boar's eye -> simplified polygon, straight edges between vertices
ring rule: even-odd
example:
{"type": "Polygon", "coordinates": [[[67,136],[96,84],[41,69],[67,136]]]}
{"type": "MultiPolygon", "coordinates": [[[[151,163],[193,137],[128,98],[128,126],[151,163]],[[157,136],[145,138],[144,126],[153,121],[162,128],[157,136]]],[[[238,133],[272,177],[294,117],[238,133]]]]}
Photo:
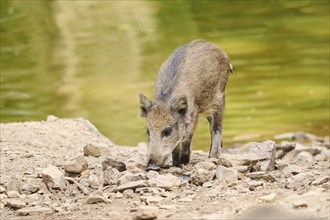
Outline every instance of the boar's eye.
{"type": "Polygon", "coordinates": [[[164,129],[161,134],[161,137],[169,137],[172,133],[172,128],[168,127],[164,129]]]}

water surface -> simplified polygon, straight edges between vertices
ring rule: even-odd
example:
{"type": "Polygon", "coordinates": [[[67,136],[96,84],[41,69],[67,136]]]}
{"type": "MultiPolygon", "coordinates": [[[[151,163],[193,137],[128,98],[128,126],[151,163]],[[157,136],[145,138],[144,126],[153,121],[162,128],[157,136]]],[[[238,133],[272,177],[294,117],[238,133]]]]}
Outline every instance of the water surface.
{"type": "MultiPolygon", "coordinates": [[[[60,117],[83,117],[91,121],[103,133],[115,143],[125,145],[132,145],[145,140],[145,120],[138,115],[138,92],[144,92],[148,97],[152,97],[153,81],[160,66],[175,48],[194,39],[205,39],[214,43],[226,51],[237,71],[230,76],[227,88],[227,99],[224,121],[224,145],[237,143],[242,135],[248,135],[255,140],[270,138],[279,133],[298,130],[324,135],[329,134],[329,1],[323,1],[185,1],[17,1],[1,1],[1,89],[0,112],[1,122],[44,120],[51,114],[60,117]]],[[[195,149],[207,149],[209,145],[208,123],[202,117],[192,142],[195,149]]]]}

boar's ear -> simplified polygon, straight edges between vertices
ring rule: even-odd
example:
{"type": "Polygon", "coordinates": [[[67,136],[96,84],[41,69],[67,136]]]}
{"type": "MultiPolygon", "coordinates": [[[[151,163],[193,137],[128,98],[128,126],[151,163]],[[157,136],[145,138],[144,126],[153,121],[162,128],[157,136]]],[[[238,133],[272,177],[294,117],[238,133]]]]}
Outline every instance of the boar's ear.
{"type": "Polygon", "coordinates": [[[172,102],[172,106],[171,110],[174,112],[176,112],[180,114],[180,116],[185,116],[188,109],[188,103],[187,98],[188,97],[185,96],[181,97],[177,99],[176,99],[172,102]]]}
{"type": "Polygon", "coordinates": [[[152,102],[145,97],[141,92],[139,95],[140,104],[141,116],[143,117],[147,117],[147,115],[151,107],[152,103],[152,102]]]}

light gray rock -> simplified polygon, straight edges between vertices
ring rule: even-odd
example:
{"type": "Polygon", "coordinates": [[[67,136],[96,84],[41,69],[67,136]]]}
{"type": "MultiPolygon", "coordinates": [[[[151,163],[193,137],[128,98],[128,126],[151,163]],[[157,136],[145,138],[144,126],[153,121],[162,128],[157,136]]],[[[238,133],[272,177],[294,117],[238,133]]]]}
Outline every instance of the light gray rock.
{"type": "Polygon", "coordinates": [[[254,191],[257,187],[265,185],[264,184],[264,182],[262,181],[254,180],[250,180],[248,183],[249,190],[254,191]]]}
{"type": "Polygon", "coordinates": [[[94,174],[90,174],[88,179],[89,185],[90,187],[94,189],[98,189],[100,184],[100,182],[98,176],[97,176],[94,174]]]}
{"type": "Polygon", "coordinates": [[[27,215],[33,216],[36,215],[48,215],[52,214],[52,209],[48,207],[35,206],[33,207],[28,207],[20,209],[17,211],[18,215],[26,216],[27,215]]]}
{"type": "Polygon", "coordinates": [[[296,200],[292,202],[293,208],[307,208],[308,206],[307,202],[302,198],[298,199],[296,199],[296,200]]]}
{"type": "Polygon", "coordinates": [[[274,170],[275,166],[276,151],[275,142],[270,140],[268,140],[261,143],[259,143],[253,142],[249,144],[247,148],[247,152],[248,154],[256,156],[260,162],[261,167],[261,171],[270,171],[274,170]]]}
{"type": "Polygon", "coordinates": [[[267,172],[261,171],[257,172],[248,173],[246,176],[252,178],[250,179],[259,180],[264,180],[270,182],[274,182],[276,180],[274,176],[267,172]]]}
{"type": "Polygon", "coordinates": [[[101,156],[101,151],[99,147],[92,144],[88,144],[84,147],[83,154],[84,152],[84,156],[90,156],[97,157],[101,156]]]}
{"type": "Polygon", "coordinates": [[[159,196],[141,196],[140,199],[141,201],[146,203],[148,205],[158,205],[162,200],[163,202],[164,198],[159,196]]]}
{"type": "Polygon", "coordinates": [[[15,198],[13,199],[9,199],[8,198],[7,203],[6,205],[11,208],[14,209],[20,209],[26,207],[26,203],[23,200],[15,198]]]}
{"type": "Polygon", "coordinates": [[[282,176],[286,178],[293,176],[291,175],[296,175],[300,173],[301,173],[301,167],[296,165],[289,165],[283,169],[282,172],[282,176]]]}
{"type": "Polygon", "coordinates": [[[204,162],[200,162],[195,165],[195,168],[198,169],[202,169],[210,171],[214,171],[216,169],[216,165],[214,163],[207,161],[202,161],[204,162]]]}
{"type": "Polygon", "coordinates": [[[37,192],[39,189],[40,191],[40,186],[36,184],[31,183],[28,183],[24,184],[21,188],[21,193],[23,194],[27,194],[27,195],[37,192]]]}
{"type": "Polygon", "coordinates": [[[173,187],[177,187],[181,185],[181,179],[169,173],[165,174],[167,175],[159,175],[154,178],[148,180],[149,185],[152,186],[158,187],[162,188],[166,190],[171,190],[173,187]]]}
{"type": "Polygon", "coordinates": [[[122,185],[132,181],[134,176],[135,175],[131,173],[126,171],[128,173],[126,173],[122,176],[118,178],[117,183],[118,185],[122,185]]]}
{"type": "Polygon", "coordinates": [[[43,182],[49,186],[53,189],[58,190],[62,190],[66,189],[66,183],[64,178],[64,174],[56,167],[52,165],[48,165],[48,167],[42,171],[42,176],[43,182]]]}
{"type": "Polygon", "coordinates": [[[64,168],[67,173],[69,173],[80,174],[82,171],[87,170],[88,166],[88,162],[87,161],[82,154],[71,159],[71,161],[67,164],[66,164],[64,168]]]}
{"type": "Polygon", "coordinates": [[[128,189],[133,189],[133,190],[137,188],[144,187],[148,186],[147,181],[143,180],[139,180],[139,181],[128,182],[128,183],[120,185],[116,187],[116,190],[120,192],[124,191],[128,189]]]}
{"type": "Polygon", "coordinates": [[[93,204],[102,202],[106,202],[106,200],[102,193],[97,191],[92,193],[88,196],[86,203],[89,204],[93,204]]]}
{"type": "Polygon", "coordinates": [[[234,169],[225,167],[220,165],[221,166],[218,166],[215,174],[216,178],[220,180],[229,181],[237,181],[238,179],[238,171],[234,169]]]}
{"type": "Polygon", "coordinates": [[[300,187],[309,185],[314,179],[314,175],[312,173],[308,172],[309,173],[300,173],[288,179],[287,189],[288,188],[293,189],[298,188],[300,187]]]}
{"type": "Polygon", "coordinates": [[[112,185],[117,184],[117,183],[120,173],[116,168],[111,167],[107,167],[107,168],[104,172],[104,185],[112,185]]]}
{"type": "Polygon", "coordinates": [[[126,170],[126,166],[124,162],[111,158],[106,158],[102,163],[102,169],[105,170],[109,167],[112,167],[116,169],[120,172],[122,172],[126,170]]]}
{"type": "Polygon", "coordinates": [[[314,158],[312,154],[308,152],[304,151],[300,152],[299,152],[294,159],[294,161],[310,162],[310,163],[314,161],[314,158]]]}
{"type": "Polygon", "coordinates": [[[155,206],[140,206],[136,209],[138,210],[133,214],[133,219],[136,220],[152,220],[157,218],[159,212],[159,208],[155,206]]]}
{"type": "Polygon", "coordinates": [[[233,166],[233,162],[231,161],[223,155],[220,155],[219,159],[218,160],[218,164],[228,168],[233,166]]]}
{"type": "Polygon", "coordinates": [[[212,180],[215,174],[215,171],[211,171],[203,169],[198,169],[194,168],[191,174],[191,182],[196,185],[199,186],[203,185],[203,183],[207,182],[212,180]]]}
{"type": "Polygon", "coordinates": [[[2,193],[6,191],[6,188],[2,186],[0,186],[0,193],[2,193]]]}
{"type": "Polygon", "coordinates": [[[329,181],[329,176],[324,176],[320,177],[316,179],[312,182],[312,185],[320,185],[329,181]]]}
{"type": "Polygon", "coordinates": [[[132,189],[128,189],[124,191],[123,190],[123,194],[122,192],[124,198],[133,198],[134,196],[134,191],[132,189]]]}
{"type": "Polygon", "coordinates": [[[20,195],[21,194],[17,191],[13,190],[11,191],[7,191],[6,193],[8,197],[9,198],[18,198],[20,195]]]}
{"type": "Polygon", "coordinates": [[[258,198],[261,200],[265,202],[271,202],[275,201],[275,199],[277,195],[276,193],[271,193],[269,194],[258,198]]]}

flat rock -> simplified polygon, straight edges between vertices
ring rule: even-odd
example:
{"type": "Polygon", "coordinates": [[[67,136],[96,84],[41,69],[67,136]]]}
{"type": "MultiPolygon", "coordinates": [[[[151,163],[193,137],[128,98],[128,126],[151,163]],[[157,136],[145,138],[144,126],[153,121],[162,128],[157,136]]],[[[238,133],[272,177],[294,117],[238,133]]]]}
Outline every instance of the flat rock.
{"type": "Polygon", "coordinates": [[[174,187],[177,187],[181,185],[181,179],[169,173],[165,174],[167,175],[159,175],[154,178],[149,179],[148,182],[150,186],[153,186],[162,188],[166,190],[170,190],[174,187]]]}
{"type": "Polygon", "coordinates": [[[84,156],[90,156],[97,157],[101,156],[101,151],[99,147],[92,144],[88,144],[84,147],[83,154],[84,152],[84,156]]]}
{"type": "Polygon", "coordinates": [[[234,169],[225,167],[220,165],[221,166],[218,166],[215,174],[216,178],[220,180],[229,181],[237,181],[238,179],[238,171],[234,169]]]}
{"type": "Polygon", "coordinates": [[[8,198],[7,203],[6,205],[11,208],[16,209],[20,209],[26,207],[26,203],[23,200],[14,198],[15,199],[9,199],[8,198]]]}
{"type": "Polygon", "coordinates": [[[89,204],[93,204],[102,202],[106,202],[106,200],[103,195],[102,193],[98,192],[94,192],[90,194],[87,199],[86,203],[89,204]]]}
{"type": "Polygon", "coordinates": [[[133,190],[137,188],[144,187],[148,186],[147,181],[143,180],[138,180],[140,181],[136,181],[128,182],[128,183],[117,186],[116,189],[117,191],[121,192],[128,189],[133,189],[133,190]]]}
{"type": "Polygon", "coordinates": [[[40,188],[40,186],[36,184],[31,183],[27,183],[23,185],[20,190],[22,194],[27,194],[27,195],[37,192],[40,188]]]}
{"type": "Polygon", "coordinates": [[[195,165],[195,168],[198,169],[202,169],[210,171],[214,171],[216,169],[216,165],[214,163],[207,161],[202,161],[204,162],[200,162],[195,165]]]}
{"type": "Polygon", "coordinates": [[[310,152],[304,151],[300,152],[299,152],[294,159],[294,161],[310,162],[310,163],[314,161],[314,157],[313,156],[310,152]]]}
{"type": "Polygon", "coordinates": [[[115,168],[111,167],[107,167],[107,168],[104,172],[104,185],[112,185],[117,184],[117,183],[119,176],[120,172],[115,168]]]}
{"type": "Polygon", "coordinates": [[[122,172],[126,170],[126,166],[124,162],[111,158],[106,158],[102,163],[102,169],[105,170],[109,167],[109,166],[114,168],[118,170],[120,172],[122,172]]]}
{"type": "Polygon", "coordinates": [[[66,164],[64,168],[67,173],[69,173],[80,174],[82,171],[87,170],[88,166],[88,162],[87,161],[82,154],[71,159],[71,161],[67,164],[66,164]]]}
{"type": "Polygon", "coordinates": [[[301,173],[301,167],[297,165],[293,165],[295,164],[291,165],[290,164],[282,170],[282,176],[286,178],[287,178],[293,175],[297,175],[297,174],[301,173]]]}
{"type": "Polygon", "coordinates": [[[316,179],[312,182],[312,185],[320,185],[325,183],[329,181],[329,176],[323,176],[321,177],[320,177],[316,179]]]}
{"type": "Polygon", "coordinates": [[[298,188],[302,186],[306,186],[310,184],[314,179],[314,175],[311,173],[300,173],[288,179],[288,183],[286,187],[291,189],[292,188],[298,188]]]}
{"type": "Polygon", "coordinates": [[[52,214],[52,209],[48,207],[45,207],[36,206],[32,207],[28,207],[20,209],[17,212],[18,214],[23,216],[30,215],[47,215],[52,214]]]}
{"type": "Polygon", "coordinates": [[[275,199],[277,195],[276,193],[271,193],[269,194],[258,198],[261,200],[267,202],[273,202],[275,199]]]}
{"type": "Polygon", "coordinates": [[[250,179],[260,180],[264,180],[270,182],[274,182],[276,180],[274,176],[267,172],[259,171],[260,172],[255,172],[249,173],[245,176],[252,178],[250,179]]]}
{"type": "Polygon", "coordinates": [[[8,197],[9,198],[18,198],[20,195],[21,194],[17,191],[13,190],[11,191],[7,191],[6,193],[8,197]]]}
{"type": "Polygon", "coordinates": [[[134,213],[133,218],[135,220],[152,220],[157,218],[159,212],[159,208],[155,206],[139,206],[137,209],[136,213],[134,213]]]}
{"type": "Polygon", "coordinates": [[[52,189],[59,190],[64,190],[66,187],[66,185],[63,172],[62,172],[56,167],[52,165],[48,165],[48,167],[42,171],[42,176],[43,182],[44,182],[48,185],[50,184],[52,189]]]}
{"type": "Polygon", "coordinates": [[[191,182],[196,185],[199,186],[203,185],[203,183],[207,182],[212,180],[215,174],[215,171],[211,171],[203,169],[198,169],[194,168],[191,174],[191,182]]]}

